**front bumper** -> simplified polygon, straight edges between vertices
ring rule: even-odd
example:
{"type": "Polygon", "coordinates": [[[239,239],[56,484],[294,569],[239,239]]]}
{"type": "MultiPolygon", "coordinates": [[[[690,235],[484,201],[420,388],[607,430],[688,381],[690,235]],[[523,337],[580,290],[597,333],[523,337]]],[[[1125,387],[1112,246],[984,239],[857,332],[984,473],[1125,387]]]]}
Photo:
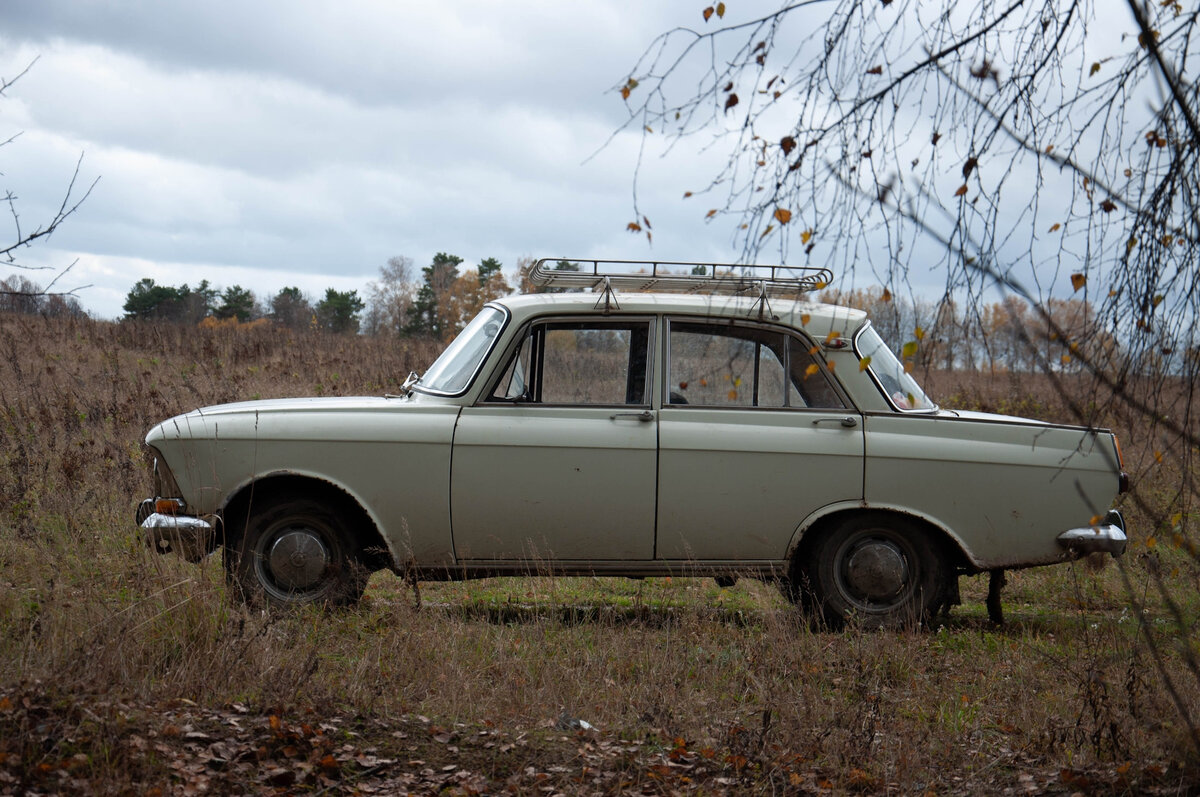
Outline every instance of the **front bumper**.
{"type": "Polygon", "coordinates": [[[1123,519],[1118,510],[1109,510],[1099,525],[1071,529],[1057,536],[1057,542],[1078,557],[1093,553],[1109,553],[1116,557],[1121,556],[1125,551],[1128,543],[1123,519]]]}
{"type": "Polygon", "coordinates": [[[197,517],[182,515],[172,515],[155,512],[155,499],[147,499],[140,504],[135,517],[143,531],[143,537],[154,550],[160,553],[176,552],[189,561],[198,562],[215,549],[215,529],[211,522],[197,517]]]}

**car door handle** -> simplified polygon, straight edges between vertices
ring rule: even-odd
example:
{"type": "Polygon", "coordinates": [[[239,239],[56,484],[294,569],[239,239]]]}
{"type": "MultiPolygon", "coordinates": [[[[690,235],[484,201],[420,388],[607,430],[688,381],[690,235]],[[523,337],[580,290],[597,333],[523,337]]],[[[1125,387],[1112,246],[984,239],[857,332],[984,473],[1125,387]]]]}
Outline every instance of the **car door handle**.
{"type": "Polygon", "coordinates": [[[812,421],[813,426],[823,423],[831,423],[835,422],[846,428],[853,428],[857,426],[857,419],[852,416],[846,416],[839,418],[820,418],[812,421]]]}
{"type": "Polygon", "coordinates": [[[621,412],[610,415],[610,420],[627,419],[635,419],[642,422],[648,422],[654,420],[654,414],[649,409],[641,412],[621,412]]]}

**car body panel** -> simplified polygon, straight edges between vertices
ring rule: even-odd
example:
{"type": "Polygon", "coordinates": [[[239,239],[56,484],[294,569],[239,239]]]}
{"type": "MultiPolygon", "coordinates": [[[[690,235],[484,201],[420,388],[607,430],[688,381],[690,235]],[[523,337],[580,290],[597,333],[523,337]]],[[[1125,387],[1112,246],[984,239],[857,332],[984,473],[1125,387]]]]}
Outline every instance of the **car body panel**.
{"type": "Polygon", "coordinates": [[[1119,470],[1110,435],[1079,427],[1059,426],[1012,418],[943,412],[936,414],[872,414],[865,416],[866,452],[866,500],[869,506],[913,512],[937,525],[958,540],[974,567],[984,569],[1035,565],[1061,560],[1065,552],[1050,532],[1096,524],[1116,494],[1119,470]]]}
{"type": "Polygon", "coordinates": [[[637,411],[610,407],[500,406],[468,407],[462,411],[455,434],[451,492],[455,552],[460,560],[526,560],[533,562],[546,558],[569,560],[648,560],[653,558],[657,432],[655,422],[639,420],[637,411]]]}
{"type": "Polygon", "coordinates": [[[198,515],[218,514],[234,495],[257,480],[284,475],[317,479],[343,490],[362,506],[375,522],[395,561],[420,561],[440,566],[454,563],[450,538],[449,489],[451,443],[459,406],[440,403],[417,404],[399,399],[369,398],[336,398],[246,402],[199,410],[170,420],[152,429],[146,440],[168,460],[190,511],[198,515]]]}
{"type": "Polygon", "coordinates": [[[664,407],[659,414],[659,462],[658,557],[665,559],[774,559],[783,562],[798,523],[829,503],[862,500],[863,440],[861,423],[851,428],[841,426],[842,419],[855,416],[845,410],[751,409],[664,407]]]}

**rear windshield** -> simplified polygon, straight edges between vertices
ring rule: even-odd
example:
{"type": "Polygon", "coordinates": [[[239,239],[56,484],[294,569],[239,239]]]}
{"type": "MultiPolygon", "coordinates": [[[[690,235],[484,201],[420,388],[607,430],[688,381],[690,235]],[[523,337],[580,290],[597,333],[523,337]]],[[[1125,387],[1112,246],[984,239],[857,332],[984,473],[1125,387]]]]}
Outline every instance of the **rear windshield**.
{"type": "Polygon", "coordinates": [[[905,371],[904,363],[889,349],[873,327],[868,326],[855,338],[855,349],[860,361],[866,361],[870,373],[890,403],[898,410],[927,410],[936,409],[936,405],[925,393],[913,377],[905,371]]]}

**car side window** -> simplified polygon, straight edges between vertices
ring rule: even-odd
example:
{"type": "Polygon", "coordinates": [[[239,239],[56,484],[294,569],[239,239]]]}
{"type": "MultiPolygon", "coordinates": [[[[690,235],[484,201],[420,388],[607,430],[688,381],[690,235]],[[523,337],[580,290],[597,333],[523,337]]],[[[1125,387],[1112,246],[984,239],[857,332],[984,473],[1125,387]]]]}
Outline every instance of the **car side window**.
{"type": "Polygon", "coordinates": [[[792,407],[844,407],[843,403],[824,372],[800,340],[781,331],[757,326],[672,321],[670,325],[668,394],[665,403],[672,405],[775,408],[792,407]]]}
{"type": "Polygon", "coordinates": [[[530,360],[532,349],[532,336],[527,335],[523,340],[518,350],[509,363],[491,395],[491,399],[514,401],[524,398],[528,401],[528,381],[530,374],[530,360]]]}
{"type": "Polygon", "coordinates": [[[825,409],[843,409],[847,405],[835,389],[826,371],[820,367],[812,349],[808,344],[795,337],[789,337],[789,361],[790,383],[792,390],[791,406],[825,409]]]}
{"type": "Polygon", "coordinates": [[[593,320],[589,321],[556,321],[536,323],[530,327],[492,391],[489,400],[564,405],[648,405],[647,386],[650,321],[593,320]]]}

